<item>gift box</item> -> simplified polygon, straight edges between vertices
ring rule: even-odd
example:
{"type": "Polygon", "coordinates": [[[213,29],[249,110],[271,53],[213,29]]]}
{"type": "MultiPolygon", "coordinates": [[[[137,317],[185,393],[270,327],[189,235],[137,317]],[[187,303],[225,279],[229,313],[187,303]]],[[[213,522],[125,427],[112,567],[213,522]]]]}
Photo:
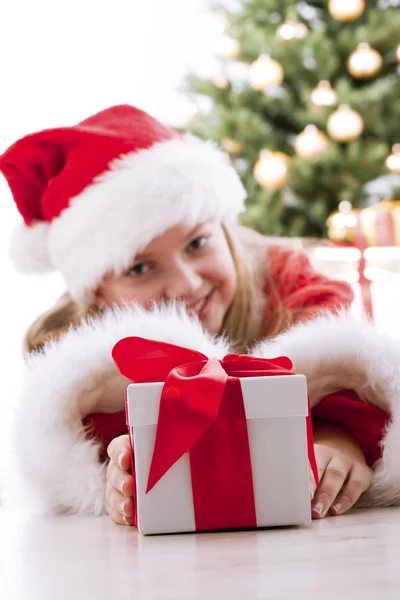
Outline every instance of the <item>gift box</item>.
{"type": "Polygon", "coordinates": [[[333,279],[345,281],[352,285],[355,296],[352,310],[357,317],[366,316],[371,320],[379,331],[396,335],[400,335],[400,323],[398,305],[398,299],[400,295],[400,246],[384,247],[370,247],[363,250],[353,247],[337,246],[329,247],[321,244],[307,249],[307,253],[314,268],[319,272],[333,279]]]}
{"type": "Polygon", "coordinates": [[[317,480],[317,471],[314,456],[305,376],[293,374],[290,360],[286,356],[271,360],[231,354],[221,360],[211,359],[196,351],[140,338],[125,338],[114,347],[113,357],[121,373],[134,382],[126,389],[126,413],[132,448],[132,470],[136,486],[134,524],[142,534],[157,534],[309,524],[311,520],[309,464],[317,480]]]}
{"type": "Polygon", "coordinates": [[[353,209],[350,204],[345,202],[339,205],[339,210],[335,212],[328,218],[327,223],[328,234],[330,239],[335,242],[350,244],[362,249],[369,247],[388,247],[400,245],[400,202],[392,199],[385,199],[376,204],[363,209],[353,209]]]}

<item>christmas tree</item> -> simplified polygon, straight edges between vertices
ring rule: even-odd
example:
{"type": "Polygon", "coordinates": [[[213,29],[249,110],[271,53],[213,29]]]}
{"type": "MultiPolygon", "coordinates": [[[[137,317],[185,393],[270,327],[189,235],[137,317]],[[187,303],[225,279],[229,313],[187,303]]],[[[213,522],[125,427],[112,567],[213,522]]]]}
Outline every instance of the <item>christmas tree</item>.
{"type": "MultiPolygon", "coordinates": [[[[370,203],[367,183],[392,173],[400,173],[400,0],[320,0],[301,2],[289,0],[240,0],[234,10],[220,7],[214,10],[220,29],[218,41],[218,71],[209,81],[190,74],[185,81],[185,90],[200,108],[199,116],[191,121],[189,129],[199,136],[215,140],[225,149],[241,176],[248,193],[247,211],[243,218],[244,223],[264,233],[278,235],[325,236],[327,217],[341,206],[363,207],[370,203]]],[[[393,183],[392,198],[398,194],[393,183]]]]}

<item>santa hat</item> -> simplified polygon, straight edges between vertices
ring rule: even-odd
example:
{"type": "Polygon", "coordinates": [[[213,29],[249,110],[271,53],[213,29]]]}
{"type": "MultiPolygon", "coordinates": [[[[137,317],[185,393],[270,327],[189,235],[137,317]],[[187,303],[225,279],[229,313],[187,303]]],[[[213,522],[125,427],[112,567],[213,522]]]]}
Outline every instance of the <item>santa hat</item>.
{"type": "Polygon", "coordinates": [[[153,239],[175,225],[182,223],[192,226],[213,219],[224,221],[235,220],[244,207],[245,192],[238,176],[223,153],[214,145],[189,135],[182,135],[164,126],[145,112],[127,105],[108,108],[74,126],[47,130],[29,135],[16,142],[0,158],[0,169],[6,178],[24,222],[13,237],[10,256],[19,271],[35,273],[57,270],[63,275],[69,291],[77,302],[83,302],[96,287],[107,272],[121,272],[129,267],[135,255],[153,239]]]}

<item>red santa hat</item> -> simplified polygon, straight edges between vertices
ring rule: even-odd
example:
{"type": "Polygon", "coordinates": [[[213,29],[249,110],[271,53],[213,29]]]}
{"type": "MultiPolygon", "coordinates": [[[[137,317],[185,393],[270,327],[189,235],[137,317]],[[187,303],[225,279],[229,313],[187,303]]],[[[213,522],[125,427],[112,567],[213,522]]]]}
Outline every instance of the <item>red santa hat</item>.
{"type": "Polygon", "coordinates": [[[184,223],[191,226],[213,219],[223,222],[235,220],[244,207],[245,192],[238,176],[223,153],[214,145],[187,134],[183,136],[164,126],[145,112],[126,104],[107,109],[74,126],[46,130],[26,136],[10,147],[0,158],[0,169],[6,178],[23,221],[13,237],[10,254],[15,265],[20,271],[35,273],[57,270],[63,275],[69,291],[77,302],[84,302],[108,271],[121,272],[129,267],[135,255],[153,239],[178,223],[184,223]]]}

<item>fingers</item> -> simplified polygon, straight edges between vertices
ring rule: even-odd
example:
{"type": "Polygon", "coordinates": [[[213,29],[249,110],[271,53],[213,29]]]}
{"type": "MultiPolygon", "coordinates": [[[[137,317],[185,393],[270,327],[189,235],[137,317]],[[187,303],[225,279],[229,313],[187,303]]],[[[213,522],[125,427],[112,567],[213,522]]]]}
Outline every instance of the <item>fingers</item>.
{"type": "Polygon", "coordinates": [[[134,487],[133,476],[120,468],[116,463],[110,461],[110,462],[107,468],[107,483],[120,492],[122,496],[127,497],[132,497],[134,494],[134,487]]]}
{"type": "Polygon", "coordinates": [[[329,462],[324,472],[318,488],[315,494],[312,504],[312,514],[313,518],[318,519],[324,518],[330,508],[341,490],[345,482],[348,475],[348,469],[344,461],[339,458],[334,456],[329,462]]]}
{"type": "Polygon", "coordinates": [[[107,450],[110,461],[107,468],[107,482],[105,498],[108,512],[111,518],[115,523],[120,524],[131,525],[134,512],[134,483],[133,478],[130,472],[131,460],[131,450],[128,436],[124,435],[114,439],[109,445],[107,450]]]}
{"type": "Polygon", "coordinates": [[[325,471],[334,454],[333,453],[330,448],[316,444],[314,448],[315,452],[315,456],[317,464],[319,482],[321,482],[325,471]]]}
{"type": "Polygon", "coordinates": [[[108,455],[113,462],[118,464],[123,470],[128,470],[130,467],[131,453],[129,439],[128,435],[124,435],[113,439],[109,445],[107,449],[108,455]]]}
{"type": "Polygon", "coordinates": [[[310,500],[312,500],[315,494],[316,488],[316,483],[312,468],[310,464],[309,465],[309,482],[310,496],[310,500]]]}
{"type": "Polygon", "coordinates": [[[134,511],[134,505],[133,498],[126,498],[115,488],[110,485],[107,485],[106,492],[106,503],[109,515],[114,522],[118,524],[131,525],[132,523],[132,518],[134,511]]]}
{"type": "Polygon", "coordinates": [[[312,515],[314,519],[320,519],[325,517],[328,512],[334,516],[343,514],[349,510],[357,501],[363,492],[367,490],[371,484],[372,480],[372,470],[365,465],[358,463],[348,462],[341,457],[334,457],[328,463],[326,467],[312,503],[312,515]]]}
{"type": "Polygon", "coordinates": [[[367,490],[370,486],[372,481],[372,470],[362,465],[355,464],[350,473],[348,480],[336,498],[329,512],[334,516],[343,514],[349,510],[357,501],[363,492],[367,490]]]}
{"type": "Polygon", "coordinates": [[[114,523],[121,525],[132,525],[132,519],[121,515],[113,509],[109,509],[109,515],[114,523]]]}

